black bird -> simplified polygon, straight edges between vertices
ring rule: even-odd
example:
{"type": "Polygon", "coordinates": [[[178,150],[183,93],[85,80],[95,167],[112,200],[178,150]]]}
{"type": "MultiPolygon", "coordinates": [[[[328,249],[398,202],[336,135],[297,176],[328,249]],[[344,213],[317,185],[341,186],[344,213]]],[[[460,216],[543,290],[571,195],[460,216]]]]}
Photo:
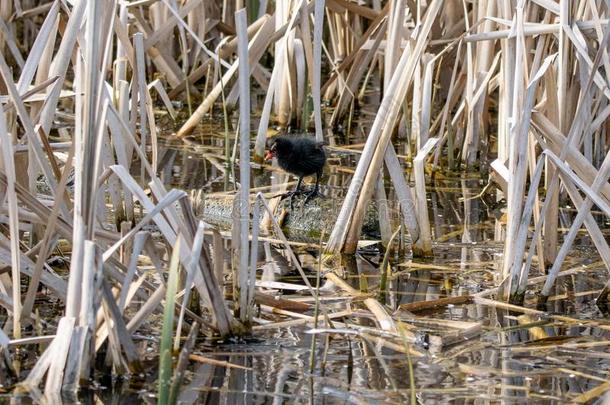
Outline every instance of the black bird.
{"type": "Polygon", "coordinates": [[[317,142],[314,138],[306,136],[299,136],[281,135],[273,138],[268,141],[269,148],[264,159],[268,161],[276,157],[281,168],[287,172],[298,176],[298,182],[294,191],[284,194],[284,198],[290,196],[290,202],[291,210],[293,207],[293,196],[304,193],[300,189],[304,176],[316,175],[316,180],[314,188],[308,193],[304,203],[305,204],[312,198],[319,194],[319,182],[326,160],[326,155],[324,151],[322,142],[317,142]]]}

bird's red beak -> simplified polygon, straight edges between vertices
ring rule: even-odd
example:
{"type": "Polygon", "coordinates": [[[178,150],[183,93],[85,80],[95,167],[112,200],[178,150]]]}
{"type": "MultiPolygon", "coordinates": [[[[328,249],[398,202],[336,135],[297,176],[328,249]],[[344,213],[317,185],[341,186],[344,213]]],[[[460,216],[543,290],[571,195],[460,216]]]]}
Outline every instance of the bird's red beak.
{"type": "Polygon", "coordinates": [[[265,161],[269,161],[272,160],[275,155],[274,151],[270,150],[268,151],[267,151],[265,156],[264,159],[265,161]]]}

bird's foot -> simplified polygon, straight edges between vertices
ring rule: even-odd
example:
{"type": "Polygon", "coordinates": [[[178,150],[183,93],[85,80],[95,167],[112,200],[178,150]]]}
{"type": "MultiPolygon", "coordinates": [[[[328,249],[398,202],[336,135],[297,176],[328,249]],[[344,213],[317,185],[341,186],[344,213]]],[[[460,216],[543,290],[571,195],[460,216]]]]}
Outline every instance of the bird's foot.
{"type": "Polygon", "coordinates": [[[300,190],[295,190],[293,191],[287,192],[281,195],[281,200],[283,200],[287,198],[290,198],[290,208],[292,211],[294,207],[293,204],[294,196],[296,195],[300,195],[304,194],[304,191],[300,190]]]}
{"type": "Polygon", "coordinates": [[[301,195],[305,193],[303,190],[293,190],[295,191],[290,191],[282,194],[282,199],[283,199],[297,195],[301,195]]]}
{"type": "Polygon", "coordinates": [[[272,198],[277,198],[279,197],[281,201],[293,195],[300,195],[304,193],[304,191],[300,190],[298,191],[293,191],[277,194],[271,197],[272,198]]]}
{"type": "Polygon", "coordinates": [[[321,196],[321,195],[319,192],[318,188],[315,188],[310,191],[311,192],[306,193],[306,197],[304,202],[303,205],[304,206],[313,198],[321,196]]]}

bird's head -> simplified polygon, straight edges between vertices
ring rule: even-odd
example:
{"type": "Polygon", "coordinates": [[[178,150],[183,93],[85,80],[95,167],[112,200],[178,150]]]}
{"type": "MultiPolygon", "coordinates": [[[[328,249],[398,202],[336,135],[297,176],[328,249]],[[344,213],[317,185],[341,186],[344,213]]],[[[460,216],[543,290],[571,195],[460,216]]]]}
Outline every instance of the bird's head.
{"type": "Polygon", "coordinates": [[[276,156],[277,152],[277,143],[275,139],[274,139],[269,142],[268,150],[266,152],[264,160],[266,161],[270,161],[276,156]]]}

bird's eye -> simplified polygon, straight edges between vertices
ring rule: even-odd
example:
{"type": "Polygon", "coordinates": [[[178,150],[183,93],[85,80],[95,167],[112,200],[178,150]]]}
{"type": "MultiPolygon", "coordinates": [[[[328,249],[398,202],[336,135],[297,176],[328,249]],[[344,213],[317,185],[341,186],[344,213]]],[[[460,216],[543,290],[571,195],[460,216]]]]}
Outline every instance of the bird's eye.
{"type": "Polygon", "coordinates": [[[277,146],[277,144],[275,143],[273,144],[272,145],[270,149],[271,151],[275,151],[277,146]]]}

